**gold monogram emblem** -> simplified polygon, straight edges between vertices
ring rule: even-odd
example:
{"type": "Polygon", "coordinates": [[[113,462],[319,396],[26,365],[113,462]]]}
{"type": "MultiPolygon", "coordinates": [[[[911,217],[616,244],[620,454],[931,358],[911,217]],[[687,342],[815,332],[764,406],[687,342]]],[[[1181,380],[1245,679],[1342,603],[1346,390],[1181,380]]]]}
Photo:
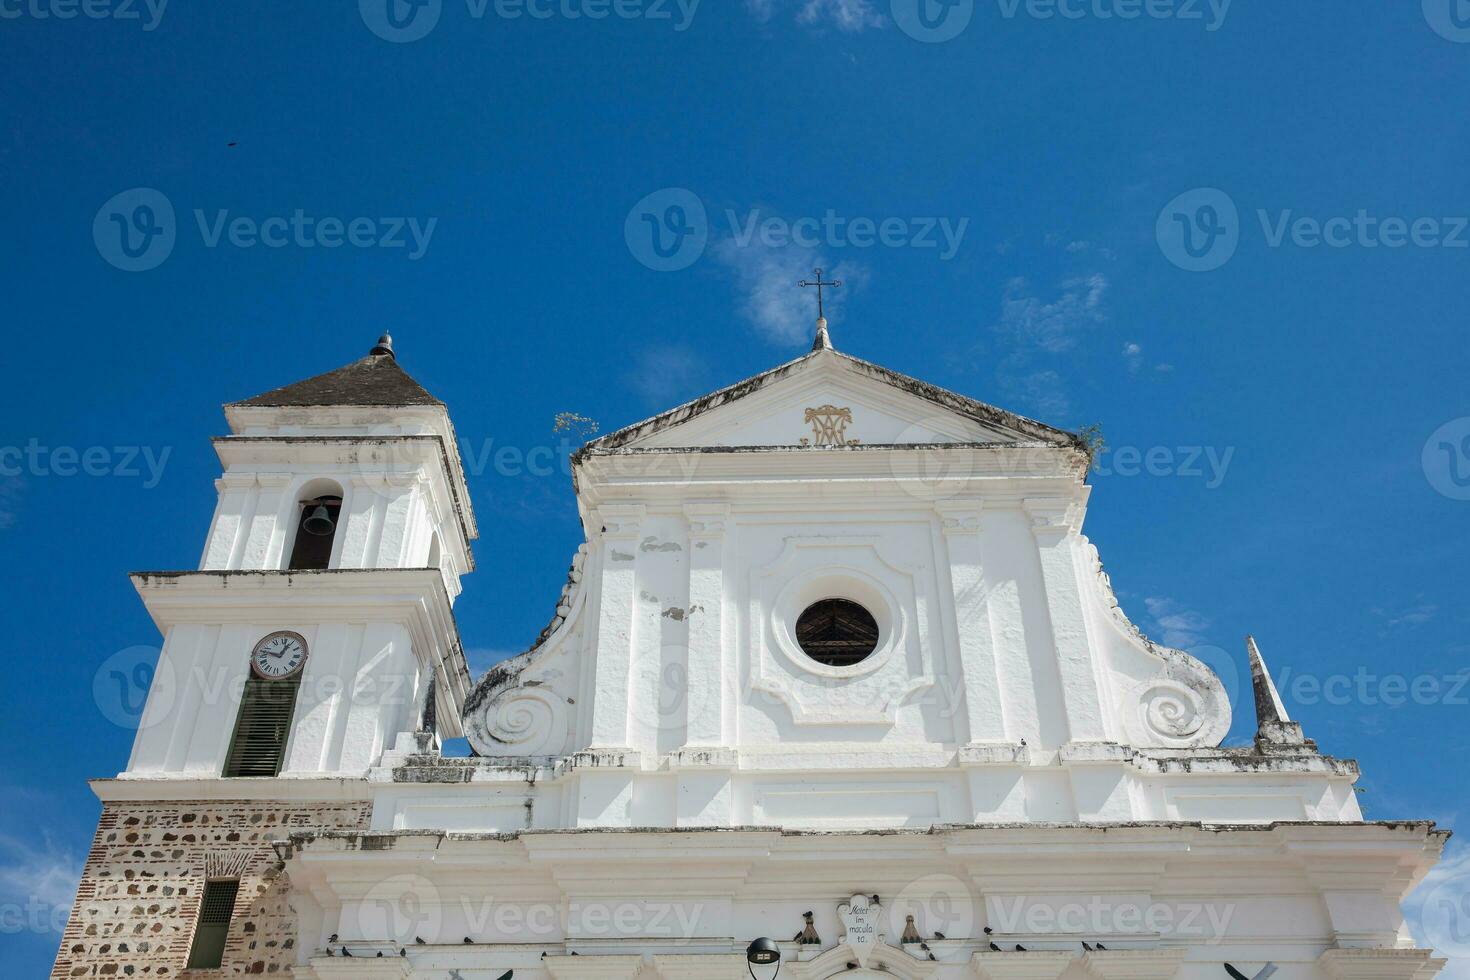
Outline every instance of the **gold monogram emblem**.
{"type": "Polygon", "coordinates": [[[847,446],[859,444],[860,440],[846,438],[846,426],[853,421],[851,408],[840,408],[829,404],[814,408],[808,408],[805,412],[805,421],[812,426],[814,437],[800,439],[801,446],[847,446]]]}

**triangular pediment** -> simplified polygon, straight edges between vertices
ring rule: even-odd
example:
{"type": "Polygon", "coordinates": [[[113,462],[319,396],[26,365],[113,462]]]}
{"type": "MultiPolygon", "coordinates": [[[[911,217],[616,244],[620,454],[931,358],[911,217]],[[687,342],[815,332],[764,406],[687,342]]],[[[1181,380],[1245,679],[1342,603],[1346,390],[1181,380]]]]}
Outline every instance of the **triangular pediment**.
{"type": "Polygon", "coordinates": [[[893,445],[1040,443],[1073,445],[1074,435],[832,350],[822,349],[592,442],[590,450],[851,445],[893,445]]]}

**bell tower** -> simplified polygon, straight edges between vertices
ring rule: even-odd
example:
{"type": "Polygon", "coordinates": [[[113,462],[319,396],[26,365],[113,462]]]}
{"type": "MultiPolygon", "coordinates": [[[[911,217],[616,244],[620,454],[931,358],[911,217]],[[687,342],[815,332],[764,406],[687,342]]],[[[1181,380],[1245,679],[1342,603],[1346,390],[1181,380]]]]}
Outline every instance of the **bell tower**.
{"type": "Polygon", "coordinates": [[[427,730],[426,718],[442,720],[446,735],[457,736],[461,706],[470,680],[451,610],[462,576],[474,568],[470,542],[478,535],[448,410],[400,367],[388,334],[365,357],[336,370],[224,407],[231,434],[213,440],[224,473],[217,481],[218,499],[197,572],[136,572],[132,581],[164,636],[163,651],[125,778],[361,776],[404,736],[427,730]]]}
{"type": "Polygon", "coordinates": [[[406,754],[436,754],[440,736],[458,737],[470,678],[452,611],[477,533],[453,429],[446,407],[405,372],[385,334],[365,357],[328,373],[225,406],[229,434],[213,440],[222,468],[216,505],[197,570],[133,573],[132,581],[164,639],[127,768],[116,777],[91,783],[104,808],[52,977],[116,975],[291,974],[299,935],[314,931],[313,904],[294,889],[276,848],[294,832],[367,830],[377,820],[371,786],[406,754]]]}

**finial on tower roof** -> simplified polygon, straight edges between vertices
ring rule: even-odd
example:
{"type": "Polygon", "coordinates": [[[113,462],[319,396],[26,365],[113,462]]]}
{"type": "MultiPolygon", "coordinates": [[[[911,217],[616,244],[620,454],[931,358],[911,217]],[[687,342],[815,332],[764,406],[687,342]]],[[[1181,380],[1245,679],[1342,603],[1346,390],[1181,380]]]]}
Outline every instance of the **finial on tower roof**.
{"type": "Polygon", "coordinates": [[[817,288],[818,310],[817,330],[812,351],[833,349],[828,330],[828,323],[825,317],[823,289],[828,287],[837,288],[842,286],[841,281],[823,281],[823,269],[817,268],[815,272],[815,281],[801,280],[798,285],[803,288],[812,287],[817,288]]]}
{"type": "Polygon", "coordinates": [[[370,352],[370,355],[386,355],[392,357],[396,360],[391,334],[385,331],[370,352]]]}
{"type": "Polygon", "coordinates": [[[824,317],[820,317],[817,322],[817,329],[812,351],[823,350],[832,350],[833,346],[830,339],[828,331],[828,320],[824,317]]]}
{"type": "Polygon", "coordinates": [[[1248,657],[1250,661],[1257,722],[1257,731],[1255,740],[1257,751],[1264,753],[1271,747],[1315,747],[1311,741],[1304,738],[1301,725],[1291,721],[1253,636],[1247,636],[1248,657]]]}

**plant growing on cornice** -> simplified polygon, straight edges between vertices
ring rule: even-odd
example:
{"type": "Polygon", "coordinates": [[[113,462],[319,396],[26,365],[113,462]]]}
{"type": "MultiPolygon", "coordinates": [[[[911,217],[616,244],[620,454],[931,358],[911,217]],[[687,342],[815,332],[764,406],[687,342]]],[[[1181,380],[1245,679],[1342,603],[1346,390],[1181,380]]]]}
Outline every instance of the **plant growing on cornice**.
{"type": "Polygon", "coordinates": [[[598,422],[590,418],[575,412],[560,412],[554,418],[553,431],[558,434],[569,432],[581,438],[590,438],[598,433],[600,426],[598,422]]]}
{"type": "Polygon", "coordinates": [[[1097,456],[1106,448],[1106,442],[1101,423],[1095,423],[1084,427],[1079,431],[1078,436],[1086,448],[1090,460],[1096,460],[1097,456]]]}

